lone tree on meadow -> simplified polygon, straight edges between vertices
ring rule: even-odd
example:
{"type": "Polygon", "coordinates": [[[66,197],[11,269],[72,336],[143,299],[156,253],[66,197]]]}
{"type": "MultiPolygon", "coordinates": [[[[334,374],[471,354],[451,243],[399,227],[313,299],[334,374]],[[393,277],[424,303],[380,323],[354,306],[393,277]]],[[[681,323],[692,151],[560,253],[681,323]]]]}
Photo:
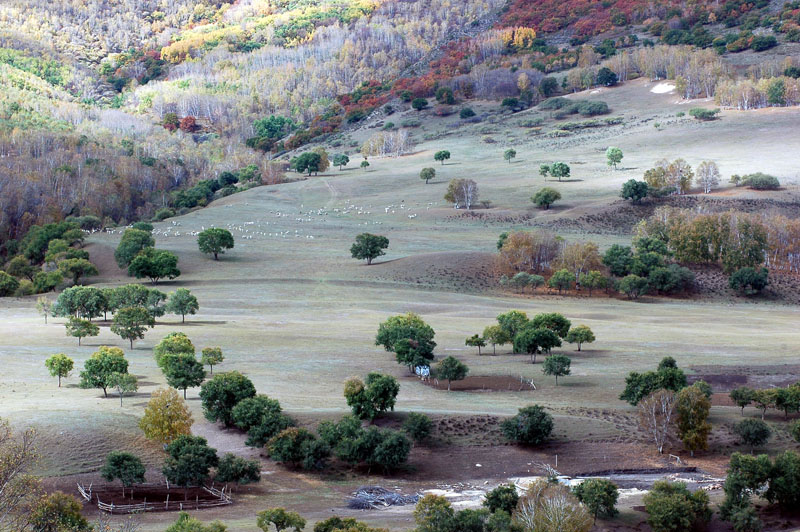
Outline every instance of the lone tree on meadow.
{"type": "Polygon", "coordinates": [[[166,306],[166,311],[175,314],[180,314],[182,317],[182,323],[185,323],[185,314],[194,315],[200,307],[197,299],[188,289],[182,288],[178,288],[177,290],[169,295],[166,306]]]}
{"type": "Polygon", "coordinates": [[[367,265],[371,265],[374,259],[385,254],[384,249],[388,248],[389,242],[388,238],[384,236],[367,233],[362,233],[356,237],[356,239],[350,250],[353,258],[361,260],[366,260],[367,265]]]}
{"type": "Polygon", "coordinates": [[[557,354],[546,357],[543,365],[542,370],[545,375],[555,376],[556,387],[558,385],[558,376],[567,376],[571,374],[570,364],[571,366],[571,359],[564,355],[560,354],[557,354]]]}
{"type": "Polygon", "coordinates": [[[427,185],[430,180],[435,178],[436,172],[434,168],[427,167],[420,170],[420,179],[424,180],[427,185]]]}
{"type": "Polygon", "coordinates": [[[322,171],[327,168],[327,163],[323,163],[321,153],[313,152],[306,152],[295,158],[290,162],[290,166],[300,173],[306,172],[310,176],[312,172],[316,174],[317,172],[322,171]]]}
{"type": "Polygon", "coordinates": [[[123,339],[129,340],[131,349],[132,349],[134,340],[142,339],[148,328],[153,328],[155,324],[155,319],[146,308],[138,306],[133,307],[127,307],[120,309],[114,314],[114,318],[111,327],[111,331],[119,336],[123,339]]]}
{"type": "Polygon", "coordinates": [[[284,508],[272,508],[258,513],[257,520],[257,526],[264,532],[269,532],[270,525],[274,526],[277,532],[281,532],[286,529],[294,529],[294,532],[301,532],[304,528],[306,524],[306,520],[301,517],[298,513],[286,511],[284,508]]]}
{"type": "Polygon", "coordinates": [[[550,175],[557,178],[560,182],[562,178],[566,178],[570,177],[570,167],[566,163],[560,162],[556,162],[551,164],[549,168],[550,175]]]}
{"type": "Polygon", "coordinates": [[[152,393],[151,398],[144,409],[144,413],[139,422],[139,428],[144,432],[145,437],[165,445],[170,443],[180,436],[191,434],[191,427],[193,420],[184,400],[181,399],[176,390],[169,388],[161,388],[152,393]]]}
{"type": "Polygon", "coordinates": [[[119,244],[114,253],[115,258],[120,268],[126,268],[140,252],[146,248],[155,246],[155,241],[150,232],[137,229],[127,229],[123,234],[119,244]]]}
{"type": "Polygon", "coordinates": [[[145,474],[146,470],[141,460],[131,453],[119,451],[113,451],[107,455],[105,464],[100,472],[102,477],[107,481],[111,482],[117,479],[121,482],[123,488],[122,491],[123,498],[125,495],[125,487],[131,488],[130,491],[131,498],[133,498],[133,484],[142,484],[145,480],[145,474]]]}
{"type": "Polygon", "coordinates": [[[37,297],[36,308],[38,313],[43,316],[46,324],[47,322],[48,315],[50,315],[52,311],[52,304],[48,298],[44,296],[37,297]]]}
{"type": "Polygon", "coordinates": [[[111,384],[112,375],[116,373],[128,373],[128,362],[124,357],[124,352],[119,347],[101,346],[84,364],[84,369],[80,374],[81,379],[80,384],[80,388],[98,388],[102,389],[104,393],[104,397],[107,397],[107,389],[111,384]]]}
{"type": "Polygon", "coordinates": [[[445,161],[450,159],[451,157],[451,153],[447,150],[439,150],[441,151],[437,151],[434,155],[434,160],[440,162],[443,166],[445,161]]]}
{"type": "Polygon", "coordinates": [[[58,353],[51,356],[45,361],[45,365],[51,376],[58,378],[58,387],[61,388],[61,379],[68,376],[74,367],[74,361],[66,355],[62,353],[58,353]]]}
{"type": "Polygon", "coordinates": [[[440,362],[436,367],[436,377],[439,379],[447,380],[448,384],[448,392],[451,388],[451,381],[456,380],[463,380],[467,375],[469,371],[468,366],[454,357],[448,356],[440,362]]]}
{"type": "Polygon", "coordinates": [[[505,160],[510,164],[513,158],[514,159],[515,158],[517,153],[514,149],[506,149],[503,155],[504,160],[505,160]]]}
{"type": "Polygon", "coordinates": [[[122,402],[124,395],[133,393],[138,390],[138,380],[135,375],[130,374],[126,372],[124,373],[119,372],[111,374],[108,380],[108,385],[117,391],[120,401],[120,406],[122,406],[122,402]]]}
{"type": "Polygon", "coordinates": [[[75,317],[71,315],[65,325],[67,336],[77,337],[79,347],[81,344],[82,337],[91,337],[99,335],[99,327],[95,324],[88,320],[75,317]]]}
{"type": "Polygon", "coordinates": [[[350,161],[349,157],[345,154],[336,154],[333,158],[333,164],[339,167],[339,170],[342,171],[343,167],[347,165],[350,161]]]}
{"type": "Polygon", "coordinates": [[[567,342],[577,344],[577,350],[581,352],[581,347],[583,343],[590,343],[595,341],[595,336],[589,327],[585,325],[580,325],[570,329],[567,334],[566,339],[567,342]]]}
{"type": "Polygon", "coordinates": [[[620,163],[623,158],[623,153],[621,149],[616,147],[610,147],[605,151],[608,166],[617,169],[617,165],[620,163]]]}
{"type": "Polygon", "coordinates": [[[637,181],[634,179],[630,179],[623,184],[620,194],[620,197],[624,199],[630,199],[632,203],[637,204],[649,194],[649,185],[644,181],[637,181]]]}
{"type": "Polygon", "coordinates": [[[203,348],[201,358],[201,364],[208,365],[210,370],[209,373],[213,375],[213,366],[219,364],[224,361],[225,358],[222,351],[220,347],[207,347],[203,348]]]}
{"type": "Polygon", "coordinates": [[[477,334],[475,334],[465,339],[465,345],[479,348],[478,349],[478,354],[481,355],[481,348],[487,345],[485,339],[477,334]]]}
{"type": "Polygon", "coordinates": [[[210,228],[201,232],[198,236],[198,245],[200,252],[208,254],[213,254],[214,260],[218,260],[218,254],[224,254],[226,249],[232,249],[234,246],[234,240],[232,235],[228,230],[220,228],[210,228]]]}
{"type": "Polygon", "coordinates": [[[534,204],[545,209],[545,210],[549,209],[552,204],[561,199],[561,193],[550,187],[544,187],[537,192],[531,199],[534,204]]]}

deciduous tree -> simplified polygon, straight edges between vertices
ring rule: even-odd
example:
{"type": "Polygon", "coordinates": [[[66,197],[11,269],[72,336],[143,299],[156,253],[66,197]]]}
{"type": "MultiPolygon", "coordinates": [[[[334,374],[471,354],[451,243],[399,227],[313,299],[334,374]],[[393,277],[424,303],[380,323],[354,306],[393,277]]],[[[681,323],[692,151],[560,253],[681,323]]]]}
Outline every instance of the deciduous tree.
{"type": "Polygon", "coordinates": [[[112,373],[108,380],[108,386],[116,390],[120,399],[120,406],[122,406],[123,395],[136,392],[138,389],[138,380],[135,375],[132,375],[128,373],[118,373],[112,373]]]}
{"type": "Polygon", "coordinates": [[[58,387],[61,388],[61,379],[69,376],[74,366],[74,361],[66,355],[62,353],[58,353],[51,356],[45,361],[45,365],[51,376],[58,378],[58,387]]]}
{"type": "Polygon", "coordinates": [[[674,392],[662,389],[654,392],[638,403],[639,422],[639,426],[648,436],[654,442],[659,453],[663,453],[663,450],[673,426],[675,419],[675,415],[676,397],[674,392]]]}
{"type": "Polygon", "coordinates": [[[103,390],[105,398],[107,395],[107,389],[111,384],[111,379],[114,373],[127,373],[128,369],[128,362],[124,357],[124,353],[121,348],[106,346],[101,346],[84,364],[84,369],[80,374],[81,379],[80,384],[81,388],[99,388],[103,390]]]}
{"type": "Polygon", "coordinates": [[[81,339],[84,337],[91,337],[99,335],[99,327],[90,321],[72,316],[71,315],[65,325],[67,336],[78,337],[78,345],[81,346],[81,339]]]}
{"type": "Polygon", "coordinates": [[[463,380],[467,375],[469,371],[467,366],[454,357],[448,356],[439,363],[436,367],[436,374],[437,378],[447,380],[448,384],[448,392],[451,388],[451,380],[463,380]]]}
{"type": "Polygon", "coordinates": [[[589,327],[585,325],[580,325],[569,329],[569,330],[565,339],[569,343],[575,343],[578,347],[577,351],[581,351],[581,347],[583,343],[591,343],[595,341],[595,336],[589,327]]]}
{"type": "Polygon", "coordinates": [[[213,366],[219,364],[224,361],[225,358],[220,347],[207,347],[202,349],[201,364],[208,365],[210,369],[209,373],[213,375],[213,366]]]}
{"type": "Polygon", "coordinates": [[[128,275],[135,277],[138,279],[147,278],[154,284],[163,278],[173,279],[180,276],[180,271],[177,266],[178,262],[178,257],[173,253],[169,251],[152,248],[146,248],[140,252],[133,258],[128,267],[128,275]]]}
{"type": "Polygon", "coordinates": [[[131,349],[133,348],[133,340],[142,339],[148,328],[153,328],[155,324],[155,320],[145,307],[127,307],[116,310],[111,328],[111,331],[119,336],[123,339],[129,340],[131,349]]]}
{"type": "Polygon", "coordinates": [[[182,323],[185,323],[185,314],[194,315],[200,307],[197,299],[188,289],[178,288],[177,290],[169,295],[166,306],[166,311],[176,314],[180,314],[182,317],[182,323]]]}
{"type": "Polygon", "coordinates": [[[124,233],[116,250],[114,256],[120,268],[126,268],[141,251],[146,248],[155,246],[155,241],[150,232],[137,229],[127,229],[124,233]]]}
{"type": "Polygon", "coordinates": [[[198,235],[198,245],[200,252],[208,254],[213,254],[214,260],[218,260],[218,254],[224,254],[225,250],[234,248],[234,240],[232,235],[228,230],[220,228],[207,228],[198,235]]]}
{"type": "Polygon", "coordinates": [[[622,161],[623,157],[623,153],[621,149],[616,147],[608,147],[605,153],[607,161],[607,165],[616,169],[618,164],[622,161]]]}
{"type": "Polygon", "coordinates": [[[536,192],[536,194],[530,199],[534,204],[547,210],[552,204],[561,199],[561,193],[550,187],[545,187],[536,192]]]}
{"type": "Polygon", "coordinates": [[[211,422],[220,421],[229,427],[233,424],[232,411],[236,404],[242,400],[256,395],[255,387],[250,380],[239,372],[234,371],[217,375],[203,384],[200,393],[205,417],[211,422]]]}
{"type": "Polygon", "coordinates": [[[277,532],[281,532],[286,529],[294,529],[295,532],[301,532],[304,528],[307,522],[300,515],[294,512],[289,512],[282,508],[273,508],[258,513],[257,525],[263,532],[269,532],[270,525],[274,526],[277,532]]]}
{"type": "Polygon", "coordinates": [[[358,234],[355,241],[350,250],[352,257],[361,260],[366,260],[367,265],[371,265],[374,259],[385,254],[384,249],[388,248],[389,242],[388,238],[384,236],[367,233],[358,234]]]}
{"type": "Polygon", "coordinates": [[[131,453],[119,451],[113,451],[106,456],[106,460],[104,465],[100,472],[101,476],[107,481],[112,482],[116,479],[119,479],[123,488],[122,493],[124,498],[126,487],[131,488],[130,493],[133,499],[133,492],[132,485],[145,482],[145,468],[141,460],[136,456],[131,453]]]}
{"type": "Polygon", "coordinates": [[[168,384],[172,387],[183,390],[184,399],[186,399],[186,392],[189,387],[195,387],[201,385],[206,376],[203,364],[196,359],[194,355],[184,354],[171,354],[163,356],[161,366],[168,384]]]}
{"type": "Polygon", "coordinates": [[[191,434],[192,417],[185,403],[174,389],[168,388],[162,388],[153,392],[150,400],[146,406],[142,417],[139,422],[139,426],[147,438],[165,445],[170,443],[180,436],[191,434]]]}
{"type": "Polygon", "coordinates": [[[553,429],[553,421],[551,416],[545,411],[543,407],[536,405],[520,408],[517,415],[503,421],[501,426],[504,434],[507,438],[518,443],[529,445],[539,445],[548,439],[553,429]]]}
{"type": "Polygon", "coordinates": [[[430,180],[435,178],[436,172],[434,168],[427,167],[420,170],[420,179],[424,180],[427,185],[430,180]]]}
{"type": "Polygon", "coordinates": [[[554,376],[556,381],[556,386],[557,386],[559,376],[567,376],[571,374],[570,364],[571,366],[571,359],[564,355],[556,354],[546,357],[545,359],[542,370],[544,374],[554,376]]]}

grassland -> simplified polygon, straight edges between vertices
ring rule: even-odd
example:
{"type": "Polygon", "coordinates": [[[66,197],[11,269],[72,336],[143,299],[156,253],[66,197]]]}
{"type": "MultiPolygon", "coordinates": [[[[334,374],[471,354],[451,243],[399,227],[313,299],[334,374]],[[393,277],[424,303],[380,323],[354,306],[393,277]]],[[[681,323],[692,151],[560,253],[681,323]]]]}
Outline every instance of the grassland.
{"type": "MultiPolygon", "coordinates": [[[[683,157],[693,165],[710,158],[718,163],[724,175],[762,171],[778,175],[787,188],[773,197],[796,202],[798,174],[790,153],[800,153],[796,108],[726,113],[716,122],[700,123],[675,115],[695,104],[678,104],[676,95],[650,93],[651,83],[639,81],[578,96],[605,100],[624,124],[558,139],[514,124],[541,113],[545,133],[558,125],[538,110],[514,115],[490,115],[484,122],[457,129],[449,125],[459,118],[432,119],[424,115],[415,153],[398,159],[372,159],[369,170],[348,169],[228,196],[203,209],[156,225],[157,246],[178,253],[182,275],[178,280],[159,284],[165,292],[184,286],[197,295],[202,309],[183,326],[175,316],[165,316],[132,350],[106,327],[79,348],[56,318],[46,324],[35,312],[33,299],[4,300],[0,309],[0,400],[2,415],[18,425],[33,425],[41,432],[41,473],[63,489],[73,489],[76,477],[92,478],[109,450],[121,448],[144,454],[155,477],[160,451],[144,441],[135,424],[149,393],[165,382],[152,357],[152,348],[168,331],[185,331],[198,347],[221,345],[227,357],[220,369],[236,369],[251,377],[258,390],[280,400],[286,410],[307,425],[348,411],[340,390],[346,377],[379,370],[402,379],[395,420],[408,411],[428,412],[439,420],[442,441],[459,443],[453,450],[444,445],[415,450],[410,464],[418,470],[390,480],[373,478],[368,481],[413,490],[466,479],[475,483],[524,474],[532,461],[550,461],[560,452],[562,469],[578,473],[588,449],[603,450],[606,463],[598,457],[593,470],[617,466],[631,453],[641,456],[638,463],[664,464],[633,430],[632,409],[617,399],[628,371],[652,369],[663,356],[674,356],[681,367],[796,364],[800,340],[795,330],[800,314],[798,307],[737,299],[692,300],[646,298],[638,302],[599,297],[515,296],[497,292],[492,282],[478,282],[489,270],[498,233],[516,227],[551,226],[568,239],[592,239],[603,245],[631,240],[629,233],[564,223],[590,216],[609,216],[626,207],[616,197],[622,181],[639,176],[657,159],[683,157]],[[513,375],[535,380],[536,392],[448,393],[421,384],[393,361],[393,355],[373,345],[375,329],[387,316],[408,311],[419,313],[436,330],[437,354],[459,356],[475,375],[513,375]],[[561,312],[576,324],[590,325],[598,339],[578,353],[566,345],[563,351],[573,357],[573,373],[557,386],[526,358],[500,349],[497,356],[478,356],[463,340],[491,323],[498,313],[511,309],[561,312]],[[78,369],[98,345],[122,346],[141,385],[137,395],[119,402],[96,391],[79,389],[73,376],[60,390],[44,369],[43,360],[57,351],[75,357],[78,369]],[[505,416],[534,401],[551,408],[556,418],[556,443],[538,451],[518,450],[442,424],[447,417],[469,421],[481,416],[505,416]],[[528,199],[543,183],[537,168],[558,159],[572,165],[571,182],[551,183],[565,196],[560,206],[547,213],[533,209],[528,199]],[[452,177],[473,177],[493,206],[470,217],[443,204],[446,182],[452,177]],[[368,267],[348,257],[350,242],[360,231],[384,234],[392,241],[387,255],[368,267]],[[230,227],[237,245],[217,262],[199,253],[192,233],[211,226],[230,227]],[[602,151],[612,144],[626,152],[622,170],[608,170],[602,151]],[[432,160],[435,149],[449,149],[454,157],[443,167],[432,160]],[[436,167],[437,178],[427,185],[417,177],[422,166],[436,167]],[[475,452],[488,453],[486,469],[474,469],[475,452]],[[450,469],[419,470],[437,460],[451,463],[450,469]],[[508,146],[518,150],[512,165],[501,160],[508,146]],[[498,141],[491,145],[480,139],[487,135],[498,141]]],[[[348,491],[368,480],[345,472],[322,476],[291,473],[265,459],[261,487],[240,490],[240,503],[220,511],[200,514],[203,519],[222,518],[235,530],[254,531],[254,511],[277,505],[296,506],[314,520],[340,510],[348,491]]],[[[100,285],[114,285],[130,281],[112,260],[119,233],[92,235],[87,248],[101,268],[100,285]]],[[[196,389],[189,389],[189,403],[196,420],[195,430],[220,449],[250,454],[239,435],[204,422],[196,389]]],[[[410,509],[356,514],[360,518],[398,530],[410,528],[410,509]]],[[[718,445],[730,447],[727,428],[739,414],[735,408],[717,407],[713,413],[718,445]]],[[[145,515],[145,530],[160,530],[174,515],[145,515]]],[[[718,198],[763,198],[738,188],[715,193],[718,198]]],[[[720,470],[725,460],[713,456],[688,462],[720,470]]],[[[786,443],[784,425],[774,418],[779,443],[786,443]]],[[[359,142],[376,130],[367,128],[350,133],[359,142]]],[[[624,521],[638,522],[639,517],[628,510],[624,521]]]]}

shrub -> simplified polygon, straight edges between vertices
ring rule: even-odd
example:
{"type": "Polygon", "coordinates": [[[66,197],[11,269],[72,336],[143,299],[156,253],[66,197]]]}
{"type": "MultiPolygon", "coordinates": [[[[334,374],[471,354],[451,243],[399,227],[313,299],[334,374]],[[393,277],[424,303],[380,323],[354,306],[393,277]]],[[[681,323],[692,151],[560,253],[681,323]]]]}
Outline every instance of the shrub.
{"type": "Polygon", "coordinates": [[[734,426],[733,431],[739,438],[739,443],[751,448],[751,452],[756,447],[760,447],[768,441],[772,433],[768,425],[762,420],[749,418],[741,421],[734,426]]]}
{"type": "Polygon", "coordinates": [[[780,181],[774,176],[758,172],[759,173],[750,174],[743,176],[740,181],[740,184],[755,190],[776,190],[780,188],[780,181]]]}
{"type": "Polygon", "coordinates": [[[761,35],[759,36],[755,36],[752,40],[750,46],[751,49],[756,52],[760,52],[777,46],[778,44],[776,37],[771,35],[761,35]]]}
{"type": "Polygon", "coordinates": [[[701,489],[691,494],[684,483],[679,482],[657,481],[650,492],[643,497],[645,508],[648,515],[648,522],[654,532],[669,532],[677,530],[688,530],[702,528],[702,525],[710,520],[712,512],[709,508],[709,501],[707,493],[701,489]]]}
{"type": "Polygon", "coordinates": [[[162,221],[168,218],[174,217],[176,213],[173,209],[165,207],[160,209],[156,211],[153,217],[154,221],[162,221]]]}
{"type": "Polygon", "coordinates": [[[418,98],[413,99],[411,104],[413,109],[420,111],[424,109],[428,106],[428,100],[425,98],[420,98],[422,97],[418,98]]]}
{"type": "Polygon", "coordinates": [[[763,267],[759,269],[749,267],[745,267],[736,271],[729,279],[729,287],[746,295],[753,295],[758,293],[764,289],[769,284],[768,275],[768,269],[763,267]]]}
{"type": "Polygon", "coordinates": [[[551,416],[540,406],[534,405],[519,409],[519,411],[517,415],[502,422],[502,429],[504,434],[508,439],[521,444],[530,445],[539,445],[548,439],[553,429],[553,421],[551,416]]]}
{"type": "Polygon", "coordinates": [[[432,428],[432,422],[429,417],[423,414],[412,412],[408,416],[402,425],[402,428],[414,441],[419,442],[428,438],[432,428]]]}
{"type": "Polygon", "coordinates": [[[693,108],[689,110],[689,115],[700,121],[708,121],[716,119],[718,114],[720,113],[720,108],[714,109],[697,108],[693,108]]]}
{"type": "Polygon", "coordinates": [[[476,114],[473,109],[469,107],[465,107],[460,110],[459,115],[460,119],[467,119],[475,116],[476,114]]]}

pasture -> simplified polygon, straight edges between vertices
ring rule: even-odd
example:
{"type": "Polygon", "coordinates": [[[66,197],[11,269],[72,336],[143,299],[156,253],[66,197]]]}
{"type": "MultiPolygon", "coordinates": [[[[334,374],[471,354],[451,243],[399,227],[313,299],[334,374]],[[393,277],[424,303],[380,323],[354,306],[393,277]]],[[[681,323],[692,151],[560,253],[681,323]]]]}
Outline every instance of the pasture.
{"type": "MultiPolygon", "coordinates": [[[[554,139],[514,124],[536,113],[544,115],[544,130],[552,129],[552,120],[538,110],[499,116],[457,130],[447,125],[459,118],[424,118],[414,153],[397,159],[375,158],[366,171],[357,167],[361,157],[351,154],[351,168],[327,172],[281,185],[257,188],[216,201],[206,208],[155,224],[156,245],[180,256],[181,277],[157,285],[165,293],[184,286],[197,295],[201,310],[182,325],[178,316],[166,315],[132,349],[106,327],[82,344],[64,334],[63,319],[43,320],[34,310],[35,298],[4,299],[0,305],[0,413],[19,426],[32,425],[39,431],[40,471],[52,485],[74,491],[75,478],[93,478],[109,450],[125,449],[143,456],[155,477],[160,466],[160,449],[145,440],[135,424],[151,391],[166,384],[151,354],[153,346],[170,331],[184,331],[197,347],[221,346],[227,359],[214,371],[239,370],[306,426],[349,412],[341,390],[344,379],[376,370],[396,376],[402,384],[392,423],[410,411],[428,412],[436,420],[441,444],[413,450],[410,471],[392,479],[366,478],[347,473],[319,475],[292,472],[265,459],[260,487],[240,489],[234,506],[200,513],[202,519],[222,518],[233,530],[256,531],[254,511],[281,505],[298,509],[313,521],[340,512],[348,493],[358,485],[377,484],[411,491],[462,482],[476,485],[537,472],[531,463],[559,459],[559,469],[571,474],[623,467],[667,464],[635,429],[634,409],[618,399],[627,372],[652,370],[663,356],[671,356],[690,374],[692,366],[770,366],[797,363],[800,339],[795,330],[800,316],[798,307],[736,298],[671,299],[647,297],[635,302],[617,298],[549,295],[521,296],[499,292],[490,265],[499,233],[513,228],[549,227],[569,240],[594,240],[602,246],[630,242],[630,232],[591,227],[591,221],[629,209],[617,196],[622,182],[638,177],[658,159],[684,157],[693,166],[706,159],[718,162],[725,185],[730,174],[762,171],[778,175],[787,189],[769,196],[790,203],[797,200],[798,168],[788,153],[800,153],[800,136],[796,136],[797,108],[723,113],[721,120],[705,123],[674,116],[694,104],[677,104],[677,95],[651,93],[652,83],[639,81],[578,96],[608,101],[613,116],[624,116],[623,124],[554,139]],[[437,356],[455,355],[469,366],[471,375],[515,376],[535,381],[536,391],[448,392],[422,384],[373,341],[379,323],[393,314],[418,312],[436,330],[437,356]],[[524,355],[509,355],[509,346],[498,347],[497,357],[464,345],[464,339],[494,323],[495,315],[510,310],[562,313],[574,323],[589,325],[598,339],[578,353],[569,343],[559,350],[572,357],[572,375],[555,383],[524,355]],[[59,390],[44,368],[44,359],[60,351],[76,359],[76,370],[99,345],[121,346],[141,384],[138,393],[123,400],[78,388],[75,374],[59,390]],[[501,445],[496,420],[535,402],[555,414],[555,442],[533,452],[501,445]],[[564,199],[548,212],[535,209],[528,199],[543,183],[537,167],[559,159],[571,164],[572,180],[547,184],[560,190],[564,199]],[[449,178],[472,177],[492,207],[467,213],[450,208],[442,198],[449,178]],[[350,244],[361,231],[385,235],[391,240],[388,252],[369,267],[349,257],[350,244]],[[198,252],[195,233],[212,226],[230,228],[237,243],[216,262],[198,252]],[[620,171],[608,170],[603,151],[609,144],[622,148],[625,155],[620,171]],[[433,161],[434,150],[449,149],[454,157],[443,166],[433,161]],[[436,169],[437,177],[426,185],[417,175],[426,165],[436,169]],[[501,156],[506,147],[516,148],[518,157],[509,165],[501,156]]],[[[130,281],[112,260],[121,231],[91,235],[86,247],[102,274],[92,282],[107,287],[130,281]]],[[[238,432],[222,430],[203,420],[196,387],[188,392],[197,432],[220,450],[256,456],[238,432]]],[[[713,444],[731,447],[729,426],[740,416],[735,406],[712,409],[713,444]]],[[[411,507],[353,514],[366,521],[397,529],[409,528],[411,507]]],[[[688,463],[721,473],[724,462],[713,454],[692,459],[680,454],[688,463]]],[[[743,189],[725,189],[713,195],[721,200],[763,198],[743,189]]],[[[144,515],[145,530],[160,530],[175,514],[144,515]]],[[[775,416],[776,443],[786,442],[785,427],[775,416]]],[[[374,131],[368,127],[351,135],[361,142],[374,131]]],[[[627,509],[623,521],[634,523],[642,516],[627,509]]]]}

